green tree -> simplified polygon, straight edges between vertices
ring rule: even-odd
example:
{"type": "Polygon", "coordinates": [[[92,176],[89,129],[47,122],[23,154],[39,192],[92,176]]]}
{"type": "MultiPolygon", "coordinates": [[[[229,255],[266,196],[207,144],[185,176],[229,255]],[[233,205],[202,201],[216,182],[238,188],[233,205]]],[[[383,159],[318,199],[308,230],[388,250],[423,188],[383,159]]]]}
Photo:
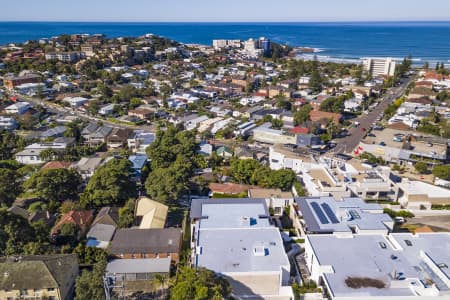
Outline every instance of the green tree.
{"type": "Polygon", "coordinates": [[[19,254],[21,254],[26,244],[33,242],[36,236],[36,233],[34,229],[28,222],[25,218],[20,217],[4,210],[0,210],[0,256],[19,254]]]}
{"type": "Polygon", "coordinates": [[[171,166],[166,168],[159,168],[150,173],[146,181],[145,185],[147,193],[153,200],[166,204],[176,203],[176,202],[187,190],[187,181],[185,177],[179,171],[175,166],[171,166]]]}
{"type": "Polygon", "coordinates": [[[60,201],[70,199],[74,199],[78,196],[77,190],[82,181],[81,176],[73,169],[67,170],[69,169],[60,168],[62,169],[47,169],[41,170],[34,174],[24,183],[24,188],[35,191],[43,200],[60,201]]]}
{"type": "Polygon", "coordinates": [[[122,205],[130,198],[136,198],[136,185],[132,178],[131,162],[127,159],[118,159],[114,158],[98,169],[90,179],[84,192],[81,196],[81,203],[86,207],[100,207],[110,205],[122,205]]]}
{"type": "Polygon", "coordinates": [[[238,159],[233,159],[230,164],[231,168],[231,173],[234,180],[240,183],[245,184],[256,184],[254,177],[255,172],[262,167],[257,160],[251,159],[246,159],[242,160],[238,159]]]}
{"type": "Polygon", "coordinates": [[[25,147],[25,140],[18,135],[15,134],[11,132],[5,131],[1,131],[0,129],[0,160],[5,160],[12,159],[14,154],[15,153],[21,150],[25,147]]]}
{"type": "Polygon", "coordinates": [[[133,223],[134,219],[134,217],[135,199],[129,199],[125,204],[124,206],[119,209],[119,219],[118,224],[119,228],[126,228],[130,227],[133,223]]]}
{"type": "Polygon", "coordinates": [[[302,106],[294,115],[294,119],[295,125],[300,125],[304,123],[309,120],[310,120],[310,113],[312,110],[313,109],[311,105],[309,103],[307,104],[302,106]]]}
{"type": "Polygon", "coordinates": [[[103,284],[103,277],[106,267],[107,262],[105,258],[95,264],[92,271],[83,270],[81,276],[77,277],[75,287],[75,293],[76,295],[74,299],[77,300],[93,299],[98,300],[105,299],[104,287],[103,284]]]}
{"type": "Polygon", "coordinates": [[[421,174],[425,174],[428,170],[427,164],[423,162],[418,162],[414,164],[414,167],[417,172],[421,174]]]}
{"type": "Polygon", "coordinates": [[[78,229],[76,225],[72,223],[65,223],[60,227],[60,231],[58,235],[58,243],[63,244],[69,244],[73,245],[76,241],[78,236],[78,229]]]}
{"type": "Polygon", "coordinates": [[[11,206],[14,201],[21,191],[22,189],[22,185],[21,180],[17,171],[12,169],[4,168],[0,168],[0,208],[4,206],[8,207],[11,206]]]}
{"type": "Polygon", "coordinates": [[[450,165],[438,165],[434,167],[432,171],[433,175],[441,179],[446,180],[450,180],[450,165]]]}
{"type": "Polygon", "coordinates": [[[178,274],[176,282],[171,289],[170,298],[172,300],[216,300],[229,299],[231,292],[231,288],[228,282],[223,278],[218,276],[212,271],[202,268],[196,269],[192,269],[188,267],[183,267],[178,274]]]}

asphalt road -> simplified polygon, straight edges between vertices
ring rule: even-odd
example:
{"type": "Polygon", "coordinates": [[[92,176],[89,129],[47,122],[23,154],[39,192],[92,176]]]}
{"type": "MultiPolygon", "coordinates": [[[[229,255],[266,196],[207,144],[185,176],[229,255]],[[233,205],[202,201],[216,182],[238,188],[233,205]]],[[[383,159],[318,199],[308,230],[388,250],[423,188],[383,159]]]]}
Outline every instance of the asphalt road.
{"type": "Polygon", "coordinates": [[[393,101],[398,98],[402,96],[410,82],[411,82],[412,78],[402,79],[402,80],[400,85],[391,89],[384,95],[382,99],[378,104],[372,111],[367,114],[362,114],[351,121],[356,121],[360,123],[359,127],[353,127],[348,131],[349,135],[344,138],[336,140],[336,147],[331,151],[336,154],[343,153],[351,154],[354,149],[358,146],[360,142],[366,135],[368,130],[372,127],[376,120],[393,101]],[[362,131],[364,127],[367,131],[362,131]]]}

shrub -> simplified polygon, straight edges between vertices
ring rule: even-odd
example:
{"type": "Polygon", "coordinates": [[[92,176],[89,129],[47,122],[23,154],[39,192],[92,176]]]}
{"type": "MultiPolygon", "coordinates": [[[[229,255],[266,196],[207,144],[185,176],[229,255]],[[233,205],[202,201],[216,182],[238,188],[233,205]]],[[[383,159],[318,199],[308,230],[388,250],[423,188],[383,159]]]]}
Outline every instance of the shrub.
{"type": "Polygon", "coordinates": [[[379,289],[385,288],[386,284],[382,281],[378,279],[371,278],[365,277],[347,277],[345,281],[346,285],[351,288],[356,289],[362,288],[373,287],[379,289]]]}

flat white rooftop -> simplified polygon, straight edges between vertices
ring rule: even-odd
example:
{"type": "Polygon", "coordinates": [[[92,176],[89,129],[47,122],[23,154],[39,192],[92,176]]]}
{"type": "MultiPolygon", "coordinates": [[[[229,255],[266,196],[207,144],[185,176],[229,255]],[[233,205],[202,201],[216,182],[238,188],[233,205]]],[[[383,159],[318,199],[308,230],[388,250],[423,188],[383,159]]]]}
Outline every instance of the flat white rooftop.
{"type": "Polygon", "coordinates": [[[409,195],[426,195],[430,198],[443,198],[447,197],[450,201],[450,190],[433,185],[420,181],[411,181],[407,180],[397,184],[403,191],[409,195]]]}
{"type": "Polygon", "coordinates": [[[261,218],[261,216],[268,216],[265,207],[259,203],[241,203],[243,204],[233,203],[227,204],[221,203],[216,204],[202,204],[202,216],[207,218],[201,220],[201,229],[210,228],[253,228],[258,227],[258,228],[270,226],[268,218],[261,218]]]}
{"type": "Polygon", "coordinates": [[[264,202],[246,199],[239,199],[242,203],[218,199],[216,203],[209,201],[201,204],[201,219],[197,222],[196,235],[196,265],[205,267],[219,273],[248,272],[281,272],[282,267],[289,269],[289,261],[285,252],[279,229],[271,225],[267,216],[267,208],[264,202]]]}
{"type": "Polygon", "coordinates": [[[267,228],[245,229],[241,228],[237,229],[213,230],[200,230],[198,244],[201,248],[200,254],[197,257],[197,265],[205,267],[219,273],[252,272],[281,272],[281,266],[289,266],[289,262],[285,253],[279,230],[273,227],[267,228]]]}
{"type": "Polygon", "coordinates": [[[445,295],[450,298],[449,282],[450,250],[450,233],[431,233],[415,235],[409,234],[392,234],[388,236],[380,234],[360,235],[354,235],[350,237],[341,237],[333,235],[311,235],[307,237],[307,244],[311,246],[312,252],[309,256],[314,255],[317,259],[330,292],[335,298],[346,297],[357,299],[365,299],[371,297],[392,297],[389,299],[402,299],[402,297],[431,296],[445,295]],[[359,277],[375,279],[381,281],[385,284],[385,288],[366,287],[352,288],[347,285],[346,280],[350,277],[359,277]]]}

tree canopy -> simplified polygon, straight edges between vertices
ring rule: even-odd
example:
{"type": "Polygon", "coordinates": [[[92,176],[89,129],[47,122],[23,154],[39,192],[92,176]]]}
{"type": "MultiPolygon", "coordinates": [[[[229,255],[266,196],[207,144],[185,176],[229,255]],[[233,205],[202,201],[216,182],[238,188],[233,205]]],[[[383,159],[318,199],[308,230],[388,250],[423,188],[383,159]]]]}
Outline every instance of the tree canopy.
{"type": "Polygon", "coordinates": [[[20,192],[21,190],[21,180],[17,171],[13,169],[5,168],[0,168],[0,207],[5,206],[7,207],[11,206],[14,201],[20,192]]]}
{"type": "Polygon", "coordinates": [[[183,267],[178,274],[177,281],[171,289],[171,293],[170,300],[190,300],[194,299],[199,300],[218,300],[227,299],[231,293],[231,287],[227,281],[223,278],[218,276],[212,271],[202,268],[196,269],[192,269],[188,267],[183,267]]]}
{"type": "Polygon", "coordinates": [[[81,201],[84,207],[100,207],[110,205],[122,205],[130,198],[136,198],[136,185],[132,178],[131,162],[127,159],[120,159],[114,158],[98,169],[90,179],[84,192],[81,196],[81,201]]]}
{"type": "Polygon", "coordinates": [[[41,170],[34,174],[25,182],[24,187],[35,191],[42,199],[52,201],[61,201],[69,199],[74,199],[78,196],[77,190],[82,181],[80,175],[75,170],[69,169],[62,168],[58,169],[47,169],[41,170]]]}
{"type": "Polygon", "coordinates": [[[103,278],[104,272],[106,268],[106,259],[103,259],[95,264],[92,271],[84,270],[81,275],[77,277],[75,287],[75,291],[76,295],[74,299],[76,300],[95,299],[105,299],[105,296],[103,284],[103,278]]]}
{"type": "Polygon", "coordinates": [[[194,164],[201,161],[194,158],[196,146],[195,135],[192,131],[183,131],[171,125],[164,131],[158,130],[155,141],[147,149],[148,156],[151,160],[152,171],[147,178],[145,185],[148,195],[157,201],[168,204],[173,203],[181,197],[183,193],[187,191],[189,178],[193,173],[194,164]]]}
{"type": "Polygon", "coordinates": [[[441,179],[448,180],[450,180],[450,165],[438,165],[434,167],[432,171],[433,175],[441,179]]]}
{"type": "Polygon", "coordinates": [[[246,184],[256,185],[267,188],[278,188],[284,191],[289,191],[296,180],[296,174],[291,170],[272,170],[266,166],[262,166],[259,162],[253,159],[248,159],[242,160],[234,159],[231,163],[231,174],[235,181],[246,184]]]}

